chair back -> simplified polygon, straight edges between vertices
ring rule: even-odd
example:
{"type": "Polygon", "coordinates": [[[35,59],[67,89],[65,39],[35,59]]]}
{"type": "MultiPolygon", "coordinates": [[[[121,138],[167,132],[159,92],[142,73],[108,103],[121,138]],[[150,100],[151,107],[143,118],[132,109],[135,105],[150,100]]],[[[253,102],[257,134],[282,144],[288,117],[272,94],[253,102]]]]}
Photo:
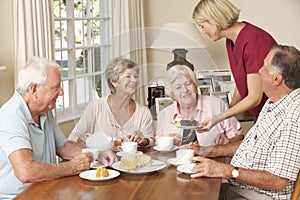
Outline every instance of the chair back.
{"type": "Polygon", "coordinates": [[[294,187],[292,194],[291,200],[298,200],[300,195],[300,169],[298,173],[298,174],[294,187]]]}

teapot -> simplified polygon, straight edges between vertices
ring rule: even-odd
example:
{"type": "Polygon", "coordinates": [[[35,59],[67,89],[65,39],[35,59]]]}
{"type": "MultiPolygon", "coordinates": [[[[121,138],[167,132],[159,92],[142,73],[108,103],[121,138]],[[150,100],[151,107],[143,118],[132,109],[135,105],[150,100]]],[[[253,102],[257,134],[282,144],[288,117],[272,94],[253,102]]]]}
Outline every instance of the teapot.
{"type": "Polygon", "coordinates": [[[86,147],[88,148],[92,148],[97,149],[101,151],[104,151],[111,150],[113,146],[113,140],[107,136],[102,132],[96,132],[94,133],[86,133],[86,147]]]}

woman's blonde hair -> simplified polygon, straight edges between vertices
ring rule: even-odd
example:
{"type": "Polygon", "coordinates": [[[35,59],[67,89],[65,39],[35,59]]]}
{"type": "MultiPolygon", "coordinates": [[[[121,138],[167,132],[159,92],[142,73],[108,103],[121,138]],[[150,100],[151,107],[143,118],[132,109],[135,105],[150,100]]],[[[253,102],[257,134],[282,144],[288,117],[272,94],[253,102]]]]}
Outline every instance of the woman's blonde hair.
{"type": "Polygon", "coordinates": [[[201,0],[197,5],[194,10],[193,14],[193,18],[196,23],[201,23],[207,21],[212,24],[217,26],[217,28],[222,30],[228,28],[234,24],[238,20],[240,12],[240,9],[227,0],[201,0]]]}

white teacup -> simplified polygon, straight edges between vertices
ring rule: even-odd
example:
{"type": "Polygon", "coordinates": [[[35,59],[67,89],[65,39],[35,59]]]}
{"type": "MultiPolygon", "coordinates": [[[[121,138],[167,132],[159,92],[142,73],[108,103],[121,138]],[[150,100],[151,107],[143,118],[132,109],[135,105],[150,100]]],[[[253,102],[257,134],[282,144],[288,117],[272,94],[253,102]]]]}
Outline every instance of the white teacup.
{"type": "Polygon", "coordinates": [[[158,148],[162,150],[168,150],[172,149],[173,145],[173,137],[161,137],[157,139],[158,148]]]}
{"type": "Polygon", "coordinates": [[[122,145],[117,147],[119,151],[123,151],[125,153],[131,154],[135,154],[137,151],[137,142],[123,142],[122,145]]]}
{"type": "Polygon", "coordinates": [[[178,162],[183,163],[189,163],[191,158],[194,156],[194,150],[190,149],[180,149],[176,151],[176,157],[178,161],[178,162]]]}
{"type": "Polygon", "coordinates": [[[90,152],[94,155],[93,156],[94,161],[96,161],[99,155],[100,151],[99,149],[91,148],[84,148],[83,150],[82,148],[82,153],[85,153],[90,152]]]}

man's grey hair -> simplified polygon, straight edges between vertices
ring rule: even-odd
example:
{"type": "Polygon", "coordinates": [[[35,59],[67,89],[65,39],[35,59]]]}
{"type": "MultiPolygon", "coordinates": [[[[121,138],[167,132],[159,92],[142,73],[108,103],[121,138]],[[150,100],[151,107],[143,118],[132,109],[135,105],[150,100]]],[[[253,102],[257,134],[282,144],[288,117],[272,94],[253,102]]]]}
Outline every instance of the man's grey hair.
{"type": "Polygon", "coordinates": [[[300,51],[294,47],[292,46],[278,45],[274,45],[269,51],[276,50],[276,52],[273,57],[271,61],[271,65],[275,67],[279,73],[281,73],[284,79],[285,84],[288,88],[293,89],[295,89],[300,88],[300,51]]]}
{"type": "Polygon", "coordinates": [[[59,70],[61,67],[56,63],[52,61],[42,57],[34,57],[30,59],[29,59],[25,66],[21,68],[18,74],[18,80],[17,89],[21,94],[25,94],[28,90],[29,86],[32,84],[38,84],[42,85],[45,84],[47,77],[47,70],[51,67],[57,68],[59,70]]]}

